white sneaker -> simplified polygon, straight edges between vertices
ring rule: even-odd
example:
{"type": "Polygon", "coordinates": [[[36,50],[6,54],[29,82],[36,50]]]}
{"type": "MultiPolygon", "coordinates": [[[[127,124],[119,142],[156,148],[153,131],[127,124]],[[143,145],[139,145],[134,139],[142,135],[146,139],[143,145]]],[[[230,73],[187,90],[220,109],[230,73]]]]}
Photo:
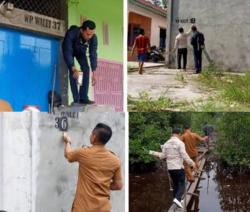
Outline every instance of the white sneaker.
{"type": "Polygon", "coordinates": [[[174,202],[178,207],[183,209],[183,206],[180,201],[179,202],[176,198],[173,200],[173,204],[174,202]]]}

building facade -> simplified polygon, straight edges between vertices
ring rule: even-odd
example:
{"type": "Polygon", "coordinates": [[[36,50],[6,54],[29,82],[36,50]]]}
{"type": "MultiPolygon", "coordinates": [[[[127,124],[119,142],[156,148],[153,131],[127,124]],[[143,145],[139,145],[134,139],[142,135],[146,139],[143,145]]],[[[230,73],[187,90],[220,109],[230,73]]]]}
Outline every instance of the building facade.
{"type": "Polygon", "coordinates": [[[38,107],[42,111],[48,111],[48,93],[51,89],[57,91],[63,98],[65,104],[67,101],[67,71],[63,63],[60,51],[60,44],[65,33],[67,15],[65,11],[66,7],[66,2],[57,0],[53,0],[46,3],[37,0],[33,1],[30,0],[26,1],[16,0],[18,1],[1,1],[0,6],[0,94],[0,98],[6,101],[10,104],[14,111],[22,111],[26,105],[33,105],[38,107]]]}
{"type": "MultiPolygon", "coordinates": [[[[212,61],[224,70],[242,72],[250,69],[250,58],[246,56],[250,54],[250,50],[249,46],[250,40],[249,36],[250,32],[249,22],[247,18],[250,14],[250,3],[244,0],[240,0],[236,2],[232,0],[224,0],[218,1],[214,0],[208,1],[193,0],[195,1],[181,0],[169,0],[168,12],[169,28],[169,34],[170,40],[167,49],[173,49],[175,37],[178,33],[178,27],[182,26],[187,30],[189,29],[193,21],[199,30],[204,34],[205,38],[206,52],[203,56],[204,65],[207,66],[211,60],[212,61]]],[[[188,64],[190,68],[193,68],[193,58],[191,46],[189,45],[189,54],[188,64]]],[[[175,65],[175,60],[170,59],[170,65],[175,65]]]]}
{"type": "Polygon", "coordinates": [[[90,93],[95,100],[97,104],[107,105],[111,105],[115,107],[116,111],[123,111],[123,26],[123,0],[108,0],[104,3],[97,0],[82,0],[80,1],[72,1],[69,5],[69,17],[68,19],[69,25],[80,25],[85,19],[90,19],[96,22],[96,32],[98,39],[98,62],[97,75],[98,81],[95,87],[90,89],[90,93]]]}
{"type": "Polygon", "coordinates": [[[48,98],[49,91],[54,90],[61,95],[64,105],[70,104],[72,99],[68,81],[68,71],[63,59],[61,49],[61,44],[64,37],[65,33],[69,26],[74,25],[80,26],[83,21],[87,19],[91,19],[97,23],[96,33],[98,38],[98,56],[97,83],[95,87],[90,89],[90,94],[97,104],[104,105],[111,105],[117,111],[123,111],[123,27],[123,1],[109,0],[105,3],[95,0],[68,0],[54,0],[48,1],[30,0],[26,1],[22,0],[11,0],[6,3],[6,1],[0,1],[0,85],[0,98],[6,101],[10,104],[14,111],[22,111],[26,105],[38,106],[41,111],[49,111],[48,98]]]}
{"type": "MultiPolygon", "coordinates": [[[[160,7],[153,5],[151,2],[143,0],[129,0],[128,3],[128,51],[132,49],[131,48],[134,42],[135,37],[138,35],[138,30],[139,28],[143,28],[145,32],[145,35],[149,37],[150,39],[151,46],[154,46],[164,48],[166,47],[166,41],[167,21],[166,17],[167,13],[166,10],[165,10],[160,7]]],[[[129,57],[129,61],[133,58],[129,57]]]]}

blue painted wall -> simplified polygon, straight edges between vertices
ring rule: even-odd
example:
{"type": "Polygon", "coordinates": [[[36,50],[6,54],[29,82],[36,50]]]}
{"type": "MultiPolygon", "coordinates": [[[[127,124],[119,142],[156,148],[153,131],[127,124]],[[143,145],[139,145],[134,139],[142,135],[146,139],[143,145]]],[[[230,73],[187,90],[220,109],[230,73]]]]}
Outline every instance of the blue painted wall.
{"type": "Polygon", "coordinates": [[[2,27],[0,27],[0,99],[3,99],[9,102],[15,111],[22,111],[25,105],[35,105],[39,106],[41,111],[48,111],[48,92],[52,89],[54,69],[55,64],[57,68],[56,85],[56,91],[60,91],[60,85],[58,73],[59,45],[59,40],[56,39],[25,32],[2,27]]]}

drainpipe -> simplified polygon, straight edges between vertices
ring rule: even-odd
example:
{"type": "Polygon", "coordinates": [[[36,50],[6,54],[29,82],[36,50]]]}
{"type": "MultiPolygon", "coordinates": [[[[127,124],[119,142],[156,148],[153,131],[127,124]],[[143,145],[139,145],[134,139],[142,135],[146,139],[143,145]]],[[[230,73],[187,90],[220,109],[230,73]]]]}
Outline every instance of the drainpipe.
{"type": "Polygon", "coordinates": [[[31,115],[31,126],[29,130],[30,130],[31,138],[31,204],[32,212],[36,211],[36,202],[37,192],[37,188],[38,166],[40,155],[40,148],[38,140],[39,136],[39,114],[41,113],[34,112],[32,111],[30,115],[31,115]]]}
{"type": "Polygon", "coordinates": [[[167,13],[167,43],[166,52],[165,63],[168,68],[170,65],[170,58],[171,42],[171,32],[172,18],[172,14],[173,0],[169,0],[168,2],[167,13]]]}

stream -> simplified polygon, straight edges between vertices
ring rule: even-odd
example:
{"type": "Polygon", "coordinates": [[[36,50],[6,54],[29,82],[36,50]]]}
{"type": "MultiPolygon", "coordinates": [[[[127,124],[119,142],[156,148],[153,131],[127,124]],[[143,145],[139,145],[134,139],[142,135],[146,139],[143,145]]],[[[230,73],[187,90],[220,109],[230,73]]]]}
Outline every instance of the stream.
{"type": "MultiPolygon", "coordinates": [[[[186,210],[188,211],[201,212],[246,212],[250,211],[250,175],[233,176],[217,164],[219,164],[215,159],[208,158],[197,189],[195,193],[198,194],[198,197],[193,196],[192,201],[194,204],[186,210]]],[[[162,166],[155,171],[147,173],[135,174],[130,173],[129,198],[129,212],[167,212],[172,202],[172,193],[169,188],[168,176],[162,166]]]]}

